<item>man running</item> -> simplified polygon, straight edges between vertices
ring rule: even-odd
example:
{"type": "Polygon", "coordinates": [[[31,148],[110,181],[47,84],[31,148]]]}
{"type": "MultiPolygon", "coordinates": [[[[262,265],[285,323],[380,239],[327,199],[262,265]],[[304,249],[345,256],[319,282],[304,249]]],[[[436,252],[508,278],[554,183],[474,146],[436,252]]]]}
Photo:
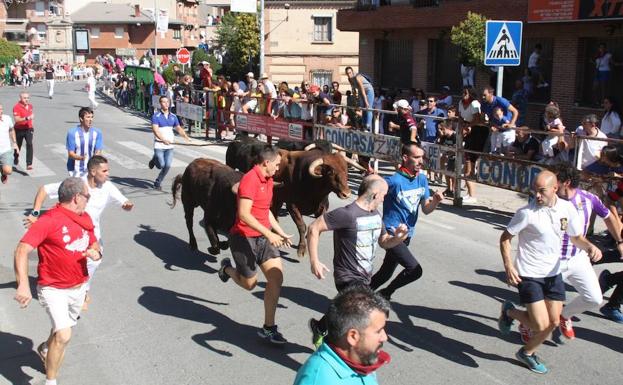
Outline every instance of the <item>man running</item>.
{"type": "Polygon", "coordinates": [[[79,116],[80,124],[75,127],[68,130],[66,140],[66,148],[68,153],[67,168],[69,176],[80,177],[84,176],[87,172],[87,165],[89,160],[95,155],[101,155],[103,147],[102,133],[100,129],[92,126],[94,115],[93,110],[89,107],[82,107],[79,111],[79,116]]]}
{"type": "Polygon", "coordinates": [[[55,81],[54,77],[55,71],[53,66],[51,62],[48,62],[44,68],[45,78],[47,86],[49,99],[53,99],[54,89],[54,85],[55,81]]]}
{"type": "Polygon", "coordinates": [[[23,309],[27,307],[32,298],[28,276],[28,254],[36,248],[39,256],[38,269],[37,292],[39,301],[51,319],[52,329],[48,340],[40,345],[37,350],[43,361],[46,371],[46,385],[56,385],[57,374],[64,357],[66,347],[71,338],[72,332],[71,328],[76,324],[85,298],[86,282],[88,278],[86,259],[99,260],[101,256],[94,232],[94,226],[89,215],[84,211],[90,196],[87,186],[81,178],[69,177],[62,182],[58,191],[59,203],[31,227],[21,239],[15,251],[14,260],[17,288],[15,299],[23,309]]]}
{"type": "Polygon", "coordinates": [[[23,141],[26,140],[26,156],[27,170],[32,170],[33,168],[32,164],[34,155],[33,144],[33,135],[34,137],[33,122],[34,116],[32,104],[29,103],[29,94],[24,91],[20,93],[19,101],[18,101],[13,108],[14,122],[14,128],[16,133],[17,147],[14,152],[14,164],[16,167],[19,163],[19,156],[23,141]]]}
{"type": "Polygon", "coordinates": [[[270,210],[273,193],[273,177],[278,170],[281,159],[279,152],[271,146],[267,146],[259,153],[259,163],[243,176],[238,187],[238,199],[236,219],[230,233],[230,244],[232,256],[235,263],[235,268],[228,257],[223,259],[218,274],[220,279],[226,283],[231,277],[238,286],[250,291],[257,285],[257,265],[261,269],[267,281],[264,296],[264,326],[258,330],[258,335],[270,343],[282,345],[288,342],[279,331],[275,321],[275,315],[283,279],[283,270],[280,254],[277,248],[284,246],[289,247],[291,235],[287,235],[280,226],[270,210]]]}
{"type": "Polygon", "coordinates": [[[182,127],[176,115],[170,112],[169,108],[170,104],[170,99],[166,96],[159,97],[160,110],[155,112],[152,117],[152,129],[154,136],[154,154],[152,158],[149,162],[149,168],[153,169],[154,166],[161,170],[154,183],[154,188],[161,191],[161,184],[168,172],[173,161],[174,138],[173,127],[188,143],[190,139],[182,127]]]}
{"type": "Polygon", "coordinates": [[[3,114],[3,107],[0,103],[0,174],[0,180],[2,184],[6,184],[8,180],[8,176],[11,175],[13,170],[12,159],[15,152],[20,153],[16,143],[16,136],[12,119],[9,115],[3,114]]]}
{"type": "MultiPolygon", "coordinates": [[[[559,329],[562,335],[568,339],[575,339],[575,334],[571,320],[572,316],[597,308],[602,302],[603,297],[598,278],[585,251],[578,248],[570,242],[569,237],[566,233],[563,237],[561,252],[561,270],[563,281],[572,286],[579,294],[575,299],[566,304],[561,313],[559,329]]],[[[583,230],[582,235],[585,236],[593,213],[597,215],[603,219],[610,233],[616,242],[619,254],[623,256],[623,241],[619,222],[614,215],[611,215],[608,209],[597,196],[579,188],[580,178],[580,173],[574,166],[560,165],[554,169],[558,182],[558,197],[568,201],[574,206],[580,216],[583,230]]],[[[519,328],[523,342],[526,343],[530,337],[530,330],[520,323],[519,328]]]]}
{"type": "Polygon", "coordinates": [[[378,292],[389,301],[397,289],[417,280],[422,276],[422,268],[409,249],[409,243],[414,234],[420,206],[424,214],[428,215],[436,209],[443,198],[441,193],[435,192],[431,198],[427,177],[420,171],[423,164],[424,150],[414,143],[401,146],[402,161],[399,170],[386,180],[389,186],[387,199],[383,202],[383,221],[387,232],[391,234],[403,223],[408,227],[408,237],[402,242],[387,250],[382,266],[376,274],[372,277],[370,287],[376,290],[391,278],[396,268],[400,264],[404,268],[389,285],[378,292]]]}
{"type": "Polygon", "coordinates": [[[559,324],[562,305],[565,299],[565,289],[561,273],[560,249],[564,237],[568,236],[573,245],[587,252],[591,259],[596,260],[601,259],[601,251],[583,237],[582,222],[574,206],[569,202],[558,198],[556,194],[558,187],[556,177],[551,171],[541,171],[534,182],[535,200],[517,211],[500,238],[500,248],[509,285],[518,287],[521,303],[526,306],[526,311],[516,309],[513,303],[506,301],[502,304],[498,325],[502,334],[508,334],[514,320],[518,320],[533,331],[533,337],[516,353],[516,357],[533,372],[544,374],[549,371],[534,352],[559,324]],[[511,241],[514,236],[519,236],[518,251],[514,265],[511,256],[511,241]]]}
{"type": "MultiPolygon", "coordinates": [[[[334,231],[334,255],[333,262],[335,287],[340,292],[353,285],[360,285],[369,286],[371,281],[373,266],[377,244],[386,249],[391,249],[404,241],[408,235],[408,229],[406,225],[399,223],[393,231],[393,235],[387,234],[380,215],[377,209],[383,202],[384,198],[388,191],[388,183],[378,175],[371,175],[364,178],[359,188],[358,197],[354,202],[346,206],[331,211],[316,219],[308,228],[307,239],[309,249],[311,272],[319,279],[324,279],[324,272],[331,272],[320,260],[318,256],[318,248],[320,233],[327,231],[334,231]]],[[[310,319],[309,326],[312,332],[312,342],[317,349],[327,332],[326,315],[319,320],[310,319]]]]}
{"type": "MultiPolygon", "coordinates": [[[[89,172],[82,177],[87,186],[89,192],[90,198],[86,206],[86,211],[92,219],[94,226],[94,233],[100,246],[100,252],[103,252],[103,243],[101,237],[101,230],[100,219],[103,212],[109,203],[114,202],[123,209],[127,211],[132,210],[134,204],[123,195],[114,184],[108,180],[109,176],[109,167],[107,159],[100,155],[96,155],[89,159],[87,167],[89,172]]],[[[46,198],[57,199],[60,183],[52,183],[40,187],[36,195],[31,213],[23,220],[27,228],[36,222],[40,214],[42,206],[46,198]]],[[[100,264],[101,260],[95,261],[88,259],[87,266],[89,278],[86,284],[85,294],[86,298],[85,303],[86,307],[90,301],[90,297],[88,294],[93,276],[100,264]]]]}
{"type": "Polygon", "coordinates": [[[91,68],[87,68],[87,88],[88,98],[90,102],[92,110],[93,109],[97,109],[97,108],[99,104],[96,100],[95,98],[97,83],[97,81],[91,68]]]}

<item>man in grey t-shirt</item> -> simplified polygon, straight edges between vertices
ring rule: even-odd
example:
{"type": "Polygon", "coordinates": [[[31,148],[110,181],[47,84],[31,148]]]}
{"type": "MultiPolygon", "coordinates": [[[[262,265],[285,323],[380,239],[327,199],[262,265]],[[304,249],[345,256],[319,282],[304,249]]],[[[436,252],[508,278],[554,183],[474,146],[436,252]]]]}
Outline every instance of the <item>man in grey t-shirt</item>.
{"type": "MultiPolygon", "coordinates": [[[[358,192],[358,198],[352,203],[344,207],[333,210],[316,219],[308,228],[307,239],[312,273],[319,279],[324,279],[324,273],[331,271],[318,259],[318,246],[320,233],[327,231],[334,231],[334,257],[333,261],[335,286],[339,292],[350,286],[357,285],[369,286],[373,268],[373,261],[378,243],[382,248],[389,249],[401,243],[408,235],[408,227],[401,223],[395,230],[393,236],[385,232],[381,217],[377,209],[381,205],[388,190],[387,182],[378,175],[371,175],[363,179],[358,192]]],[[[313,340],[314,345],[319,346],[326,331],[326,323],[324,317],[319,321],[310,319],[310,327],[314,335],[313,340]]]]}

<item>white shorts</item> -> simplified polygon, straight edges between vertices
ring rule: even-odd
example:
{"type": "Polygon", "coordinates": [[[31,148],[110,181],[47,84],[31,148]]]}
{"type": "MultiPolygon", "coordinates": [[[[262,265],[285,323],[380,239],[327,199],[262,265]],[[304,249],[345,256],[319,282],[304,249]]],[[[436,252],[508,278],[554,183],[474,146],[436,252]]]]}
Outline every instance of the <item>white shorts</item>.
{"type": "Polygon", "coordinates": [[[44,307],[51,320],[54,333],[55,331],[70,328],[76,325],[78,317],[80,313],[85,299],[86,285],[84,284],[73,288],[63,289],[56,288],[49,286],[37,286],[37,291],[40,304],[44,307]]]}

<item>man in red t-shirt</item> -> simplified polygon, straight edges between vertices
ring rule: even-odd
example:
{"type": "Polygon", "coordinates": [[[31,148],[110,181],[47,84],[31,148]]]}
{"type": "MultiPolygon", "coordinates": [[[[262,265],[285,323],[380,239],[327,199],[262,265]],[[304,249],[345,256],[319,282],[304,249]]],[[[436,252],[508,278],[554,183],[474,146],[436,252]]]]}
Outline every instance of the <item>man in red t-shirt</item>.
{"type": "Polygon", "coordinates": [[[46,367],[46,385],[55,385],[57,373],[63,358],[65,349],[71,337],[71,328],[75,325],[83,305],[88,277],[86,259],[99,260],[101,256],[100,249],[93,231],[94,226],[90,216],[84,211],[90,196],[89,191],[83,179],[77,178],[67,178],[61,184],[58,191],[59,204],[42,216],[29,229],[20,241],[15,251],[14,260],[17,288],[15,299],[23,309],[27,307],[32,298],[28,277],[28,254],[36,248],[39,256],[37,293],[40,304],[44,307],[52,322],[52,329],[48,340],[40,345],[37,350],[46,367]]]}
{"type": "MultiPolygon", "coordinates": [[[[29,94],[23,90],[20,94],[19,102],[15,104],[13,109],[14,121],[14,126],[18,148],[20,151],[25,138],[26,141],[26,156],[27,170],[33,170],[33,118],[34,118],[33,107],[29,102],[29,94]]],[[[19,151],[14,151],[14,164],[16,167],[19,163],[19,151]]]]}
{"type": "Polygon", "coordinates": [[[259,336],[274,344],[283,344],[287,342],[278,330],[275,321],[275,315],[283,278],[283,270],[278,247],[291,245],[291,235],[287,235],[281,228],[270,210],[273,193],[273,182],[272,178],[279,168],[281,157],[278,151],[268,145],[259,154],[259,163],[243,176],[239,184],[238,193],[238,208],[235,222],[230,232],[230,244],[232,255],[236,265],[234,269],[229,258],[222,259],[219,271],[219,277],[224,283],[231,278],[240,286],[247,290],[251,290],[257,285],[257,265],[261,269],[267,280],[264,298],[265,317],[263,326],[258,332],[259,336]]]}

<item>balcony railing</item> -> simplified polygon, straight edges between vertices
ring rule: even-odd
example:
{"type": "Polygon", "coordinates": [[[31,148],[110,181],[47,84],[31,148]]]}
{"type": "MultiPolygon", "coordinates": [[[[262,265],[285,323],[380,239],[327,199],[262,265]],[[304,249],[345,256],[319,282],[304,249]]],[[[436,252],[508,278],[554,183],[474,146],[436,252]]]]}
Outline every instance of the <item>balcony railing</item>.
{"type": "Polygon", "coordinates": [[[436,7],[440,5],[441,0],[358,0],[356,6],[356,10],[374,10],[380,7],[386,6],[405,5],[411,5],[416,8],[425,7],[436,7]]]}

